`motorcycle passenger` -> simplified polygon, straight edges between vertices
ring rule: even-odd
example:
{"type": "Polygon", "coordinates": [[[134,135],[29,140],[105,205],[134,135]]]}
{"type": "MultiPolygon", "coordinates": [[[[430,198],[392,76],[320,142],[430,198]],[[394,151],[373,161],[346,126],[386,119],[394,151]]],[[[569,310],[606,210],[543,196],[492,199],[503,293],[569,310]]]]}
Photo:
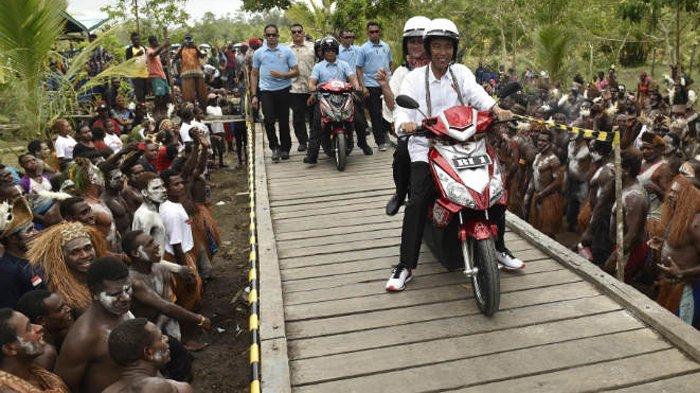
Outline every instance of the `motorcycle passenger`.
{"type": "MultiPolygon", "coordinates": [[[[394,99],[398,93],[405,76],[413,69],[427,65],[429,61],[423,45],[423,35],[430,22],[429,18],[422,16],[415,16],[406,21],[403,30],[403,41],[402,46],[404,63],[393,72],[389,81],[387,81],[387,71],[382,69],[378,72],[376,78],[382,88],[383,102],[383,117],[389,123],[393,122],[393,112],[396,105],[394,99]]],[[[390,216],[396,215],[400,207],[404,203],[409,190],[410,170],[411,161],[408,150],[408,136],[404,136],[397,139],[397,145],[392,162],[393,175],[396,191],[386,205],[386,214],[390,216]]]]}
{"type": "MultiPolygon", "coordinates": [[[[325,37],[321,43],[321,50],[325,59],[315,65],[309,78],[309,91],[311,95],[307,103],[309,106],[314,105],[313,123],[311,129],[307,154],[303,162],[309,164],[316,164],[322,136],[320,106],[316,99],[317,86],[331,80],[337,80],[349,82],[355,91],[359,91],[359,84],[355,72],[347,62],[338,59],[339,45],[338,41],[332,37],[325,37]]],[[[372,150],[367,144],[363,126],[357,125],[360,118],[357,114],[362,109],[357,107],[357,102],[355,99],[355,127],[358,146],[362,149],[365,155],[372,155],[372,150]]]]}
{"type": "MultiPolygon", "coordinates": [[[[499,107],[491,96],[477,83],[473,74],[467,67],[461,64],[455,64],[459,39],[458,29],[452,21],[440,18],[432,20],[427,28],[423,37],[423,45],[431,62],[426,66],[417,68],[407,74],[399,90],[400,94],[408,95],[420,104],[420,110],[428,116],[434,116],[454,106],[470,104],[480,111],[490,110],[499,120],[507,120],[512,117],[512,113],[499,107]]],[[[406,283],[412,279],[413,271],[417,266],[425,223],[429,206],[435,199],[437,195],[428,163],[428,138],[413,135],[408,141],[408,148],[411,161],[409,200],[406,207],[403,221],[399,264],[395,266],[389,279],[386,284],[386,290],[392,292],[404,290],[406,283]]],[[[489,216],[498,226],[499,233],[495,243],[499,263],[510,269],[518,269],[524,266],[523,262],[513,257],[506,247],[504,242],[505,222],[505,206],[496,205],[489,209],[489,216]]],[[[424,117],[419,111],[396,107],[394,114],[394,126],[398,136],[414,134],[424,117]]]]}

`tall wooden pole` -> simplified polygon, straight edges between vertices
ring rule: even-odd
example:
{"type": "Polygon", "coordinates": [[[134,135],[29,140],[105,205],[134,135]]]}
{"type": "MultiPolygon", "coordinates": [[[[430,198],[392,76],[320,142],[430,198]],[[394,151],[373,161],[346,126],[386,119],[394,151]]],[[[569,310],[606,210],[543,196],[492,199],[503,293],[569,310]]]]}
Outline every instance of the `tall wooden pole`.
{"type": "Polygon", "coordinates": [[[681,27],[680,23],[681,15],[681,4],[682,0],[676,0],[676,38],[675,43],[676,61],[676,65],[680,73],[681,67],[681,61],[682,61],[680,53],[680,33],[681,27]]]}
{"type": "Polygon", "coordinates": [[[615,213],[616,219],[616,233],[617,255],[617,263],[616,270],[618,280],[624,283],[624,272],[627,261],[627,257],[624,246],[624,223],[622,189],[621,149],[618,135],[613,142],[614,152],[615,178],[615,191],[616,209],[615,213]]]}
{"type": "Polygon", "coordinates": [[[140,26],[139,15],[138,4],[138,0],[132,0],[133,8],[135,16],[136,26],[136,32],[140,34],[140,26]]]}

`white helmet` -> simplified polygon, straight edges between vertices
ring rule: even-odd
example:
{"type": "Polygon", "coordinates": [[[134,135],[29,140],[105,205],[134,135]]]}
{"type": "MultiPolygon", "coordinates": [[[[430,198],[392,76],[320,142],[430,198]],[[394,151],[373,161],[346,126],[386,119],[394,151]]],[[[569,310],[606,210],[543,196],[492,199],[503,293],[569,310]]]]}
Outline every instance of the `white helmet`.
{"type": "Polygon", "coordinates": [[[415,16],[410,18],[405,22],[403,30],[403,37],[423,37],[426,29],[429,25],[431,21],[430,19],[424,16],[415,16]]]}
{"type": "Polygon", "coordinates": [[[457,26],[450,20],[442,18],[438,18],[432,20],[428,26],[423,37],[423,44],[426,52],[430,57],[430,42],[432,38],[446,38],[452,41],[454,49],[453,56],[453,61],[456,59],[460,35],[457,26]]]}

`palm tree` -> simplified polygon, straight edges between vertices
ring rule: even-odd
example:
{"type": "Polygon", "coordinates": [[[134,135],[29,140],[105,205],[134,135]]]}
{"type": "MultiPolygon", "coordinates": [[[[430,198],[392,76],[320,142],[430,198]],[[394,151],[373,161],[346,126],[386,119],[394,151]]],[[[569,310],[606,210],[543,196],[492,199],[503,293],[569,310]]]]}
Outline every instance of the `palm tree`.
{"type": "Polygon", "coordinates": [[[536,64],[549,74],[551,82],[562,82],[566,76],[567,72],[567,55],[573,40],[572,35],[562,26],[550,24],[542,27],[538,30],[535,37],[536,57],[536,64]]]}
{"type": "Polygon", "coordinates": [[[5,75],[8,86],[7,90],[12,96],[11,107],[18,121],[25,131],[35,133],[40,131],[44,115],[40,109],[43,87],[50,55],[55,42],[63,30],[64,19],[61,13],[65,5],[61,1],[43,0],[6,0],[0,8],[0,50],[5,58],[10,71],[5,75]]]}
{"type": "Polygon", "coordinates": [[[0,10],[0,52],[4,57],[0,67],[7,65],[3,74],[6,83],[2,90],[5,111],[21,126],[19,135],[26,138],[39,136],[56,119],[76,111],[79,105],[78,96],[109,78],[120,77],[147,77],[147,70],[139,58],[133,58],[124,62],[111,66],[79,87],[79,82],[87,79],[86,66],[92,54],[105,38],[119,27],[114,28],[90,43],[75,57],[70,60],[70,64],[64,72],[50,69],[50,61],[62,62],[64,59],[53,49],[63,30],[64,19],[62,12],[66,7],[61,1],[51,0],[6,0],[0,10]],[[50,80],[53,85],[50,90],[46,84],[50,80]]]}

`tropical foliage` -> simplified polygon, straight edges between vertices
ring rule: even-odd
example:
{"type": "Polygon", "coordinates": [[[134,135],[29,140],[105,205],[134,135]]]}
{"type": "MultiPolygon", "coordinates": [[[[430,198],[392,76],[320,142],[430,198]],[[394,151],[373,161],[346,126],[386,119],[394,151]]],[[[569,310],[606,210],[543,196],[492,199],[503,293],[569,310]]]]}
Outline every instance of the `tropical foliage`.
{"type": "Polygon", "coordinates": [[[86,66],[94,50],[108,37],[113,36],[111,31],[104,33],[102,37],[86,45],[78,55],[71,59],[65,59],[55,50],[57,41],[62,33],[64,20],[61,13],[66,7],[60,2],[48,0],[5,0],[0,10],[0,67],[4,81],[0,85],[0,111],[12,121],[20,125],[19,136],[26,138],[39,136],[57,118],[77,111],[79,104],[79,97],[91,88],[111,78],[133,76],[143,71],[143,67],[134,59],[113,65],[94,77],[87,79],[86,66]],[[59,72],[63,64],[68,65],[59,72]]]}

